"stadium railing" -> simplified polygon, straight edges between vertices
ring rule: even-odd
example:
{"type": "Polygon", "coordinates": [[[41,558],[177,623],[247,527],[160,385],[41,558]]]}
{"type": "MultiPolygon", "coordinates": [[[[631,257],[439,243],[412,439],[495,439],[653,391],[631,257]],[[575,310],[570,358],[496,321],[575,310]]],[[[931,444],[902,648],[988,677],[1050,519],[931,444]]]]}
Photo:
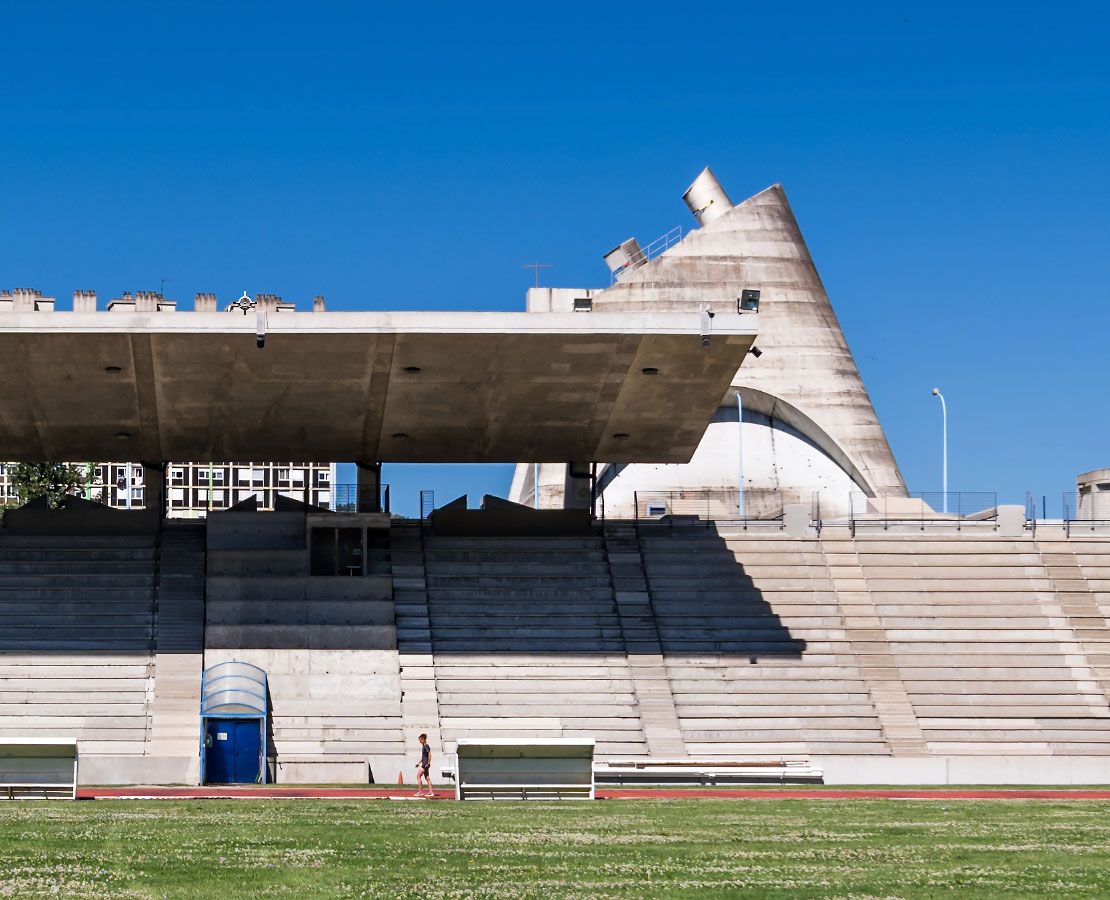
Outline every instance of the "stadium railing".
{"type": "Polygon", "coordinates": [[[869,496],[861,492],[852,492],[849,501],[849,525],[853,533],[860,527],[881,527],[886,530],[895,525],[914,525],[923,530],[929,525],[950,525],[959,531],[967,524],[975,522],[993,522],[997,520],[997,494],[993,492],[920,492],[901,496],[884,494],[869,496]]]}
{"type": "MultiPolygon", "coordinates": [[[[390,512],[390,488],[388,484],[380,485],[378,500],[379,505],[377,510],[371,509],[366,497],[362,496],[360,505],[360,495],[358,483],[341,483],[333,485],[332,495],[334,512],[390,512]]],[[[372,492],[369,499],[373,499],[372,492]]]]}

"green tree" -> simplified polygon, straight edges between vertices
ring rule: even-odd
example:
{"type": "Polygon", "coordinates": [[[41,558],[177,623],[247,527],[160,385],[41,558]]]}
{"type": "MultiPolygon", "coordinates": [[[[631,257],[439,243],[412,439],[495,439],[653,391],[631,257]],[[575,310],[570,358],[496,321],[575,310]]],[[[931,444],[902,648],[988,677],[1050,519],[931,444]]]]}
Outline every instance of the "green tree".
{"type": "Polygon", "coordinates": [[[85,484],[85,473],[83,467],[65,463],[51,462],[15,463],[9,470],[11,483],[21,503],[26,503],[40,496],[47,495],[52,506],[59,506],[66,495],[74,493],[85,484]]]}

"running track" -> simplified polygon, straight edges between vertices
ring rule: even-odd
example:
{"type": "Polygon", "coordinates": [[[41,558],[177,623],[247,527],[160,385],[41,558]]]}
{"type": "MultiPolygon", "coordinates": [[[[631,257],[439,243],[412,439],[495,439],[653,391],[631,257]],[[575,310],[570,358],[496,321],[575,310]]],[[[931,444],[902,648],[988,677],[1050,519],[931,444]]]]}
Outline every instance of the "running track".
{"type": "MultiPolygon", "coordinates": [[[[687,789],[617,788],[602,787],[595,792],[599,799],[861,799],[931,800],[988,799],[1043,799],[1110,800],[1110,789],[1040,789],[1036,788],[978,789],[916,789],[912,788],[858,789],[804,789],[794,788],[728,789],[700,788],[687,789]]],[[[307,786],[299,787],[270,785],[266,786],[216,787],[170,787],[152,786],[79,788],[78,799],[108,799],[117,798],[140,799],[227,799],[232,798],[263,799],[286,798],[317,799],[413,799],[414,788],[327,788],[307,786]]],[[[453,790],[436,791],[436,799],[453,799],[453,790]]]]}

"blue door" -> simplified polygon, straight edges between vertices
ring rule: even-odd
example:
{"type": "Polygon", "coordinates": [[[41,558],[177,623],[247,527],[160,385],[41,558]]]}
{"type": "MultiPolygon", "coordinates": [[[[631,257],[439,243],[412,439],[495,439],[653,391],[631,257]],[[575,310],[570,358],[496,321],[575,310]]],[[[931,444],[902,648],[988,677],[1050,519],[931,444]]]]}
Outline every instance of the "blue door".
{"type": "Polygon", "coordinates": [[[205,783],[254,783],[259,779],[261,750],[261,719],[208,719],[206,734],[205,783]]]}

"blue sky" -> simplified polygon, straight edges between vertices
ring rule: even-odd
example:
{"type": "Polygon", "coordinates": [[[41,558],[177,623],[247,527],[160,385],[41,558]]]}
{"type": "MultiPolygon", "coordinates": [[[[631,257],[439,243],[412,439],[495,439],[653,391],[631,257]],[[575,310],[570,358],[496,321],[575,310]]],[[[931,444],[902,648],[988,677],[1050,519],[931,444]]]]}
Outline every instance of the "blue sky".
{"type": "MultiPolygon", "coordinates": [[[[676,4],[196,4],[152,10],[150,4],[0,5],[4,73],[0,87],[0,287],[30,286],[57,296],[65,309],[74,288],[95,289],[103,300],[125,291],[159,289],[188,303],[196,291],[274,293],[303,303],[322,293],[331,309],[520,309],[534,273],[520,266],[539,257],[548,286],[601,286],[608,281],[601,254],[632,233],[645,240],[691,221],[680,195],[704,164],[711,164],[736,202],[775,182],[783,182],[910,489],[940,488],[940,410],[930,388],[940,386],[949,406],[949,485],[952,490],[995,490],[1005,502],[1047,494],[1050,514],[1081,471],[1110,465],[1106,393],[1110,252],[1110,10],[1103,4],[676,4]]],[[[506,492],[509,471],[389,467],[396,508],[412,513],[421,486],[444,496],[506,492]]]]}

